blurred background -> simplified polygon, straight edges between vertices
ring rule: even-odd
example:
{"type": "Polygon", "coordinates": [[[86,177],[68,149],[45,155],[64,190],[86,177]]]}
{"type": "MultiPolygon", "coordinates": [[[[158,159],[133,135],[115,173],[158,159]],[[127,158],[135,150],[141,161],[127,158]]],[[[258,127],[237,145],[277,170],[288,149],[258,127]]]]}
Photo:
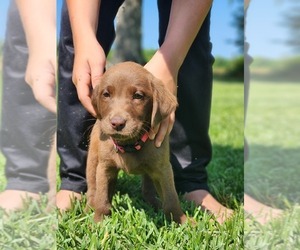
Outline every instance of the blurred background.
{"type": "Polygon", "coordinates": [[[300,172],[300,137],[300,84],[300,1],[290,0],[283,1],[277,0],[251,0],[247,14],[245,28],[246,41],[250,44],[248,52],[252,59],[245,60],[245,72],[250,69],[249,75],[245,74],[245,83],[249,83],[249,89],[245,87],[245,101],[247,100],[245,135],[248,142],[245,146],[246,151],[244,180],[245,192],[265,206],[268,206],[265,213],[258,214],[264,222],[264,227],[257,224],[246,224],[245,231],[245,244],[248,249],[299,249],[300,215],[299,203],[300,199],[300,189],[298,183],[300,172]]]}
{"type": "Polygon", "coordinates": [[[245,188],[268,204],[282,208],[286,207],[288,202],[299,203],[300,191],[296,183],[300,175],[300,156],[299,152],[300,118],[299,114],[300,108],[300,71],[300,25],[300,3],[296,1],[284,1],[268,0],[264,1],[252,0],[248,10],[245,31],[246,39],[249,44],[249,53],[253,60],[244,66],[250,68],[250,78],[245,80],[250,80],[249,97],[245,132],[249,145],[249,162],[246,162],[245,177],[245,188]]]}

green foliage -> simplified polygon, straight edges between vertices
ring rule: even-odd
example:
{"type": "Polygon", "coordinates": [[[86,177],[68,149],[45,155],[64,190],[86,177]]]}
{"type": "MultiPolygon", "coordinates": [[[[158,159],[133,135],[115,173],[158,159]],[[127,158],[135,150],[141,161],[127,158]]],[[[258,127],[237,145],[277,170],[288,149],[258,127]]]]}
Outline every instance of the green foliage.
{"type": "Polygon", "coordinates": [[[284,26],[288,29],[288,35],[284,37],[284,42],[290,47],[297,53],[299,53],[300,49],[300,43],[299,41],[300,37],[299,24],[300,18],[299,14],[300,8],[299,1],[288,1],[293,4],[286,10],[284,12],[282,16],[282,22],[284,26]]]}
{"type": "MultiPolygon", "coordinates": [[[[148,62],[149,61],[156,51],[157,50],[151,49],[145,49],[147,50],[143,50],[142,52],[146,62],[148,62]]],[[[112,49],[109,53],[107,59],[108,57],[108,61],[112,61],[113,60],[115,51],[112,49]]]]}
{"type": "Polygon", "coordinates": [[[244,78],[244,56],[240,56],[230,59],[219,57],[216,58],[213,67],[214,71],[214,78],[218,80],[231,82],[229,81],[236,81],[243,82],[244,78]]]}
{"type": "Polygon", "coordinates": [[[251,79],[258,81],[262,81],[285,82],[294,82],[299,83],[299,79],[300,57],[292,57],[290,58],[273,59],[261,58],[254,58],[252,64],[250,65],[251,75],[251,79]]]}
{"type": "Polygon", "coordinates": [[[147,63],[149,61],[156,51],[157,50],[152,49],[148,49],[143,51],[144,57],[147,63]]]}
{"type": "MultiPolygon", "coordinates": [[[[217,80],[229,82],[233,81],[242,83],[243,82],[244,70],[244,57],[242,56],[241,56],[229,59],[221,57],[216,57],[213,67],[214,78],[217,80]]],[[[148,62],[154,54],[157,51],[153,49],[147,49],[142,51],[146,62],[148,62]]],[[[108,56],[108,62],[112,62],[114,55],[115,51],[111,50],[108,56]]]]}

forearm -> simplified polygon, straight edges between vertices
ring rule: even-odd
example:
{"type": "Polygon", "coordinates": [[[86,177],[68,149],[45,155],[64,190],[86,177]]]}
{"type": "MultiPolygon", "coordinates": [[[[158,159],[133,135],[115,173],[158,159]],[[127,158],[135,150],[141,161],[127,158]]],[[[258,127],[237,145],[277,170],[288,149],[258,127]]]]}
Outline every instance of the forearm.
{"type": "Polygon", "coordinates": [[[83,40],[96,37],[95,36],[98,25],[100,6],[101,0],[88,0],[90,1],[82,0],[67,0],[67,3],[72,31],[75,49],[83,40]]]}
{"type": "Polygon", "coordinates": [[[180,0],[173,0],[171,10],[168,28],[166,33],[165,40],[160,49],[160,53],[162,53],[164,58],[172,69],[171,71],[178,71],[184,60],[186,56],[210,9],[211,8],[212,0],[188,0],[184,1],[180,0]]]}
{"type": "Polygon", "coordinates": [[[40,52],[54,53],[54,57],[56,52],[56,0],[16,0],[17,4],[24,30],[26,35],[26,39],[30,54],[33,53],[42,53],[40,52]]]}
{"type": "Polygon", "coordinates": [[[97,39],[96,34],[98,26],[99,17],[101,0],[67,0],[67,4],[71,26],[74,46],[75,54],[73,69],[72,80],[76,87],[79,99],[85,108],[94,116],[96,116],[94,109],[91,102],[91,87],[95,87],[99,83],[105,67],[106,61],[106,56],[104,51],[97,39]]]}

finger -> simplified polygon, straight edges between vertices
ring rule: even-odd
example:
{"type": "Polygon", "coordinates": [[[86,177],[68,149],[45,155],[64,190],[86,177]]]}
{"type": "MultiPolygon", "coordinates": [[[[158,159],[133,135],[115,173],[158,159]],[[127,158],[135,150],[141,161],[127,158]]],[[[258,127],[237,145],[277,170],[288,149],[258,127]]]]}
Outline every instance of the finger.
{"type": "Polygon", "coordinates": [[[55,88],[54,83],[55,85],[55,79],[54,75],[46,76],[45,75],[42,77],[37,77],[36,76],[35,81],[31,82],[30,86],[31,86],[35,99],[43,106],[51,112],[55,114],[57,110],[56,103],[55,92],[55,88]]]}
{"type": "Polygon", "coordinates": [[[42,105],[51,112],[55,114],[57,113],[56,99],[54,97],[49,96],[42,98],[42,100],[40,101],[41,105],[42,105]]]}
{"type": "Polygon", "coordinates": [[[104,67],[100,64],[94,64],[96,65],[91,65],[91,77],[92,87],[95,88],[95,86],[99,84],[101,80],[101,76],[102,76],[104,71],[104,67]]]}
{"type": "MultiPolygon", "coordinates": [[[[33,93],[36,100],[43,106],[51,112],[56,114],[57,109],[56,105],[56,101],[55,97],[47,94],[48,93],[42,94],[41,95],[39,90],[33,89],[33,93]]],[[[45,88],[43,88],[43,91],[45,91],[45,88]]]]}
{"type": "Polygon", "coordinates": [[[162,121],[160,125],[159,129],[155,137],[155,145],[156,147],[160,147],[164,139],[167,134],[169,127],[169,117],[168,117],[162,121]]]}
{"type": "Polygon", "coordinates": [[[169,117],[169,125],[167,133],[169,135],[171,132],[173,128],[173,126],[175,122],[175,112],[172,112],[170,116],[169,117]]]}
{"type": "Polygon", "coordinates": [[[91,79],[89,74],[87,73],[80,73],[77,75],[73,75],[73,82],[76,87],[77,91],[78,98],[79,100],[87,111],[92,115],[95,117],[96,117],[96,113],[91,102],[91,79]]]}
{"type": "Polygon", "coordinates": [[[96,85],[100,83],[101,79],[102,74],[103,75],[106,62],[105,60],[98,60],[94,61],[90,61],[89,65],[91,74],[91,80],[92,86],[94,89],[96,85]]]}
{"type": "Polygon", "coordinates": [[[158,124],[154,127],[151,128],[149,132],[149,138],[150,140],[154,140],[157,133],[159,129],[160,125],[160,123],[158,124]]]}
{"type": "Polygon", "coordinates": [[[85,84],[79,84],[79,82],[76,86],[79,100],[88,112],[95,117],[96,117],[96,113],[92,104],[90,94],[91,96],[91,92],[89,86],[85,84]]]}

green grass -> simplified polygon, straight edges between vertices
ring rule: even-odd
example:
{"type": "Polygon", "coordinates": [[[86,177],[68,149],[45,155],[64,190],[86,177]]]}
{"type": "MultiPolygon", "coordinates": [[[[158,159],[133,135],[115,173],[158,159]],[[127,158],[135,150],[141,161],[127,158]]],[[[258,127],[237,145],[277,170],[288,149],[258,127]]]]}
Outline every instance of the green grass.
{"type": "Polygon", "coordinates": [[[280,218],[271,222],[265,226],[261,226],[254,222],[247,224],[245,231],[245,246],[249,249],[300,249],[300,209],[299,205],[300,199],[299,179],[300,173],[300,156],[299,151],[300,143],[299,139],[300,133],[300,118],[299,113],[300,101],[299,97],[300,85],[287,83],[281,84],[253,82],[250,87],[250,96],[245,133],[249,144],[250,152],[249,160],[245,164],[245,191],[252,196],[263,203],[273,207],[279,208],[285,210],[284,215],[280,218]]]}
{"type": "Polygon", "coordinates": [[[199,209],[191,209],[186,203],[184,208],[194,212],[193,217],[198,221],[197,226],[193,228],[188,225],[178,226],[173,223],[166,222],[161,212],[156,213],[144,204],[137,204],[130,195],[118,193],[113,200],[113,208],[112,215],[99,224],[93,223],[93,214],[87,214],[83,212],[81,204],[75,204],[72,212],[64,214],[59,220],[59,228],[57,232],[57,245],[58,249],[171,249],[219,249],[223,247],[226,249],[240,249],[243,243],[242,233],[243,229],[241,221],[243,215],[241,210],[237,210],[236,214],[233,219],[222,226],[213,222],[208,214],[200,212],[199,209]]]}
{"type": "Polygon", "coordinates": [[[140,177],[120,174],[117,187],[117,192],[113,199],[112,215],[99,224],[93,222],[93,213],[84,213],[85,201],[73,203],[73,209],[63,214],[58,214],[58,220],[51,220],[51,215],[45,211],[43,202],[40,207],[33,203],[23,212],[16,213],[4,220],[0,221],[0,249],[51,249],[55,242],[58,249],[173,249],[244,249],[243,236],[243,222],[244,218],[242,202],[243,190],[243,84],[223,84],[216,82],[214,86],[214,90],[210,133],[213,145],[213,159],[208,168],[209,176],[209,184],[215,197],[222,203],[235,211],[233,217],[220,226],[211,216],[189,203],[181,200],[181,205],[188,215],[195,218],[198,224],[194,227],[188,225],[178,226],[167,221],[161,211],[156,212],[143,201],[140,192],[140,177]],[[22,229],[22,225],[31,225],[28,230],[22,229]],[[52,235],[56,231],[56,239],[52,235]]]}
{"type": "Polygon", "coordinates": [[[42,196],[40,202],[32,201],[26,201],[24,210],[7,215],[3,210],[0,210],[0,249],[7,250],[39,249],[55,249],[54,247],[56,243],[56,237],[55,233],[57,228],[57,217],[55,211],[50,212],[46,210],[46,197],[42,196]]]}

